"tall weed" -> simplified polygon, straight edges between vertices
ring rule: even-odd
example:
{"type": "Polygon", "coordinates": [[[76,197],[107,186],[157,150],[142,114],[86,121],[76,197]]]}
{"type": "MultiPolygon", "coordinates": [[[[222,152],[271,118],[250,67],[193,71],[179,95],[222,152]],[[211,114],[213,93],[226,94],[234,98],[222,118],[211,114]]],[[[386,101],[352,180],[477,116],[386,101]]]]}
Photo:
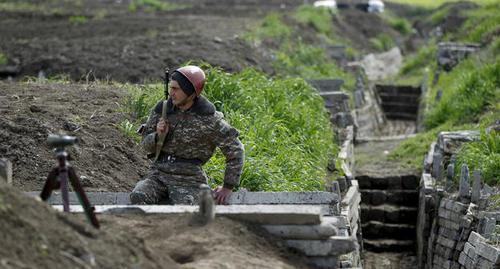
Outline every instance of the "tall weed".
{"type": "Polygon", "coordinates": [[[480,140],[464,144],[457,154],[457,165],[455,170],[456,180],[458,181],[462,164],[467,164],[471,172],[472,171],[477,170],[481,171],[482,181],[488,184],[496,186],[500,184],[500,132],[496,131],[491,131],[489,134],[482,132],[480,140]]]}

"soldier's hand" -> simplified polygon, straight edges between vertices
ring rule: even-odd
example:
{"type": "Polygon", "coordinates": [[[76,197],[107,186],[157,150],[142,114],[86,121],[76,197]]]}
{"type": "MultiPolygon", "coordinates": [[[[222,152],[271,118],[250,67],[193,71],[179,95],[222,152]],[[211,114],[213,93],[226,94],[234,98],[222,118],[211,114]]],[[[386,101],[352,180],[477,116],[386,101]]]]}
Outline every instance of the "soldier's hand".
{"type": "Polygon", "coordinates": [[[168,131],[168,124],[163,120],[165,119],[160,119],[160,120],[157,125],[156,128],[157,135],[158,134],[166,134],[168,131]]]}
{"type": "Polygon", "coordinates": [[[219,204],[225,204],[232,192],[232,190],[222,187],[220,187],[220,186],[216,188],[214,192],[215,199],[218,205],[219,204]]]}

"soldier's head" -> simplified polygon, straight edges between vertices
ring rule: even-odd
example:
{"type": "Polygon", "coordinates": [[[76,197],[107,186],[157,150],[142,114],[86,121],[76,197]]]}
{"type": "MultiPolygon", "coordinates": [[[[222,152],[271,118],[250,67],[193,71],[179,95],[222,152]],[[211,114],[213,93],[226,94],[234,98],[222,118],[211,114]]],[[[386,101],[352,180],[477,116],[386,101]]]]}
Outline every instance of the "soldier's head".
{"type": "Polygon", "coordinates": [[[204,85],[205,81],[205,75],[202,69],[196,66],[186,66],[175,70],[172,74],[171,78],[170,89],[170,95],[172,99],[174,105],[182,109],[184,107],[189,108],[192,104],[195,98],[200,95],[203,90],[204,85]]]}

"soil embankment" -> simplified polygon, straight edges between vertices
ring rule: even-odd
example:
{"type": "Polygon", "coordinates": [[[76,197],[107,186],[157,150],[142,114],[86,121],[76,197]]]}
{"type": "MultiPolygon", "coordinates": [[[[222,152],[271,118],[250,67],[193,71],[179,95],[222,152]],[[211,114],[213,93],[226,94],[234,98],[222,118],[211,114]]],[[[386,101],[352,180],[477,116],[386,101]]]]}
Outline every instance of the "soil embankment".
{"type": "Polygon", "coordinates": [[[124,216],[98,215],[103,229],[96,230],[86,223],[84,216],[65,214],[56,212],[43,203],[28,197],[0,182],[0,231],[0,239],[2,243],[0,250],[0,268],[148,268],[308,268],[301,261],[295,258],[282,247],[258,234],[262,232],[250,226],[225,218],[218,218],[212,223],[203,227],[189,225],[191,216],[184,215],[174,216],[156,216],[130,215],[124,216]]]}

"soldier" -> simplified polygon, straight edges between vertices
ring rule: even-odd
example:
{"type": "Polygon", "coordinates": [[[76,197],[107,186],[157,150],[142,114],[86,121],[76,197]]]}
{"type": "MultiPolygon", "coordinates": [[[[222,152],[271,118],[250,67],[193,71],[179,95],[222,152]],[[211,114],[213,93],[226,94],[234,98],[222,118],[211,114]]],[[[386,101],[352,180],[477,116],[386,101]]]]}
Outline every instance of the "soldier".
{"type": "Polygon", "coordinates": [[[135,187],[130,196],[131,202],[135,204],[156,204],[165,199],[171,204],[197,204],[199,188],[200,184],[207,184],[207,177],[202,167],[214,154],[216,147],[220,148],[226,159],[226,166],[223,186],[216,188],[214,192],[217,203],[224,203],[231,193],[233,188],[239,184],[243,164],[244,152],[243,146],[238,138],[239,133],[224,120],[221,112],[216,111],[215,106],[207,99],[200,95],[204,87],[205,77],[203,70],[196,66],[184,66],[172,72],[166,111],[166,122],[161,118],[163,101],[159,102],[152,110],[143,132],[142,146],[149,153],[155,154],[158,137],[166,135],[160,154],[151,167],[148,173],[135,187]]]}

